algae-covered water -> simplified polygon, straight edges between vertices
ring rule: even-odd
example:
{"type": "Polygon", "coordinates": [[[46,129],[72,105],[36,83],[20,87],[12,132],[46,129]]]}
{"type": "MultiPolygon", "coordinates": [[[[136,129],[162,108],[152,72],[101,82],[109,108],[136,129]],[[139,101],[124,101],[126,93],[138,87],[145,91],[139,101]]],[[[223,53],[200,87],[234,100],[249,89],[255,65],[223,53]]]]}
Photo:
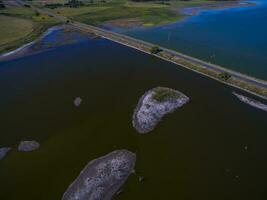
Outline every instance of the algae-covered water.
{"type": "MultiPolygon", "coordinates": [[[[59,200],[69,185],[89,161],[117,149],[127,149],[137,154],[136,175],[132,175],[123,188],[123,192],[113,198],[119,200],[163,200],[170,199],[189,200],[193,199],[206,200],[252,200],[265,200],[267,196],[266,190],[267,166],[267,113],[251,107],[241,102],[230,93],[234,91],[249,95],[190,71],[129,48],[104,39],[92,39],[82,36],[76,43],[56,47],[34,55],[0,63],[0,89],[1,93],[0,104],[0,146],[11,146],[15,149],[4,159],[0,161],[0,200],[59,200]],[[190,97],[191,101],[176,112],[166,117],[151,134],[140,135],[132,128],[131,120],[133,111],[140,97],[148,90],[157,86],[163,86],[177,89],[190,97]],[[15,148],[20,140],[38,140],[41,145],[40,149],[26,153],[16,151],[15,148]],[[74,106],[73,102],[77,96],[83,100],[79,107],[74,106]],[[138,176],[144,177],[144,181],[139,182],[138,176]]],[[[44,39],[49,42],[58,32],[54,32],[44,39]]]]}

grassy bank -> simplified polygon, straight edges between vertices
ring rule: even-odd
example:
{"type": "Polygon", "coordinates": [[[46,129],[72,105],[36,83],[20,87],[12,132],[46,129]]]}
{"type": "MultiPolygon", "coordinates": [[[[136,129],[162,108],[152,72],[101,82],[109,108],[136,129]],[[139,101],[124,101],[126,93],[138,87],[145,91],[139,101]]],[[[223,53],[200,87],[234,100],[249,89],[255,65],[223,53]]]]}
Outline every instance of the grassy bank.
{"type": "Polygon", "coordinates": [[[33,31],[33,24],[31,20],[16,18],[18,17],[11,17],[2,15],[2,17],[0,14],[0,22],[1,26],[0,37],[0,46],[4,45],[11,42],[15,40],[21,39],[21,38],[25,37],[33,31]]]}
{"type": "Polygon", "coordinates": [[[8,7],[0,10],[0,25],[1,29],[0,36],[0,53],[4,53],[15,49],[21,46],[34,40],[50,27],[60,23],[52,17],[48,15],[44,15],[33,11],[32,9],[20,6],[15,6],[13,7],[8,7]]]}
{"type": "Polygon", "coordinates": [[[173,0],[165,2],[160,1],[142,2],[135,2],[128,0],[108,0],[104,1],[96,0],[81,0],[84,4],[75,8],[71,8],[63,4],[68,1],[60,0],[55,0],[51,4],[51,0],[47,0],[47,2],[44,0],[40,1],[36,0],[35,3],[38,7],[49,7],[53,6],[53,9],[49,9],[56,13],[70,18],[77,21],[93,25],[99,25],[107,23],[115,24],[117,26],[131,26],[135,25],[152,26],[165,24],[173,22],[186,16],[180,11],[185,7],[190,7],[217,3],[215,1],[203,0],[181,1],[177,0],[173,0]],[[134,19],[135,23],[132,23],[134,19]]]}

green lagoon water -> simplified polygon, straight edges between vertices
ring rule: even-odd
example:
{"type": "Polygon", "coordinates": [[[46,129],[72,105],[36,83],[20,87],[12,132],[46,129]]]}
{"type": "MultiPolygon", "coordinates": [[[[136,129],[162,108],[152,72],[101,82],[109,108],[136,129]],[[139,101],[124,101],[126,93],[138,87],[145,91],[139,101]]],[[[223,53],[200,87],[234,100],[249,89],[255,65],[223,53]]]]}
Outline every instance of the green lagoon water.
{"type": "MultiPolygon", "coordinates": [[[[1,93],[0,104],[0,146],[11,146],[15,149],[4,159],[0,161],[0,200],[59,200],[69,185],[89,161],[117,149],[127,149],[137,153],[136,175],[132,175],[123,188],[123,192],[113,199],[120,200],[164,200],[168,199],[179,200],[267,200],[267,113],[240,102],[231,93],[235,91],[249,95],[190,71],[121,45],[102,39],[83,38],[78,42],[48,50],[34,55],[0,63],[0,89],[1,93]],[[145,91],[157,86],[165,86],[179,90],[190,97],[191,101],[176,112],[166,117],[150,134],[140,135],[134,130],[131,124],[132,113],[139,99],[145,91]],[[41,145],[40,149],[26,153],[15,151],[16,145],[22,140],[38,140],[41,145]],[[83,101],[79,108],[72,103],[76,97],[81,97],[83,101]],[[139,174],[145,178],[143,182],[138,181],[139,174]]],[[[57,33],[53,33],[45,39],[51,42],[57,33]]]]}

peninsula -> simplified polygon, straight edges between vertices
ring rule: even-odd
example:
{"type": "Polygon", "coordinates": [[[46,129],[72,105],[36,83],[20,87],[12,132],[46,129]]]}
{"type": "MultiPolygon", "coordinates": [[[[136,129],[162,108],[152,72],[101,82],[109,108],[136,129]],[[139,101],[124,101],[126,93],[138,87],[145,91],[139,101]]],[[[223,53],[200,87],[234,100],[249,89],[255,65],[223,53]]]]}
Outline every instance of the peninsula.
{"type": "Polygon", "coordinates": [[[233,96],[234,94],[238,99],[246,104],[247,104],[258,109],[265,111],[267,111],[267,105],[255,100],[248,97],[242,95],[235,92],[233,92],[233,96]]]}

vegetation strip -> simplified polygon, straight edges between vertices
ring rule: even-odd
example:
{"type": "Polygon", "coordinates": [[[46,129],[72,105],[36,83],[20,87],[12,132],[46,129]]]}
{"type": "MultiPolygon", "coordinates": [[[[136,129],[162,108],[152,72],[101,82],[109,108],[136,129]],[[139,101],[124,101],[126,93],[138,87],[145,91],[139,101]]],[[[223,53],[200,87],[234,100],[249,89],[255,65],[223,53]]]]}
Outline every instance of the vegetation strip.
{"type": "Polygon", "coordinates": [[[248,92],[264,99],[267,99],[267,82],[263,80],[257,79],[222,67],[212,64],[206,62],[183,54],[163,47],[157,47],[153,44],[123,35],[109,31],[93,26],[77,22],[74,22],[73,25],[81,30],[85,30],[90,31],[105,38],[113,41],[141,51],[155,56],[191,70],[226,84],[248,92]]]}

